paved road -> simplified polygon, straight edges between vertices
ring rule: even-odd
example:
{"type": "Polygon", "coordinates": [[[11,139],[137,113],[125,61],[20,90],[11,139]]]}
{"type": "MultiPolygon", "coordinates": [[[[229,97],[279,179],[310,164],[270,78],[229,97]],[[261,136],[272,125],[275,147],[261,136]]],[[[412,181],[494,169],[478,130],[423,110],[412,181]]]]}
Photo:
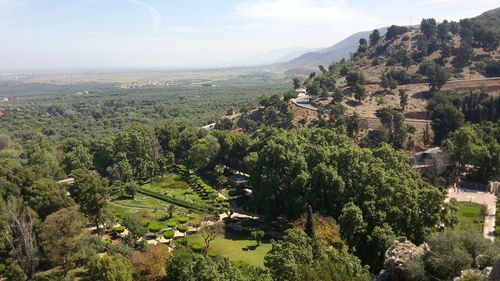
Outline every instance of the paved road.
{"type": "MultiPolygon", "coordinates": [[[[317,108],[310,104],[310,96],[306,94],[300,93],[297,98],[293,99],[291,99],[292,103],[299,107],[303,108],[308,110],[317,111],[317,108]]],[[[407,123],[420,123],[429,124],[433,121],[429,120],[421,119],[414,119],[406,118],[405,121],[407,123]]],[[[370,117],[360,116],[360,118],[374,120],[379,120],[379,118],[377,117],[370,117]]]]}
{"type": "Polygon", "coordinates": [[[493,234],[495,227],[495,223],[496,205],[497,199],[495,195],[491,193],[471,192],[460,191],[459,193],[454,192],[453,188],[449,188],[447,197],[445,201],[448,202],[451,198],[455,198],[459,201],[472,202],[482,204],[486,204],[488,208],[487,209],[487,216],[485,217],[483,233],[485,238],[487,238],[493,241],[495,238],[493,234]]]}

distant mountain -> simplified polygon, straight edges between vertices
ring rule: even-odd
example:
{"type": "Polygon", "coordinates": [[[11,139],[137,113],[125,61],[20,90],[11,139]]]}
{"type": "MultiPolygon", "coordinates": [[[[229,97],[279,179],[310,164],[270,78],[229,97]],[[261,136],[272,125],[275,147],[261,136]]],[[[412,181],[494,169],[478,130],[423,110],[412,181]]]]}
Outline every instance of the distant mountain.
{"type": "Polygon", "coordinates": [[[231,62],[236,65],[254,66],[265,65],[269,65],[279,63],[284,63],[305,53],[315,51],[319,49],[311,49],[300,47],[290,47],[292,48],[277,49],[257,54],[252,55],[246,58],[239,60],[236,62],[231,62]]]}
{"type": "MultiPolygon", "coordinates": [[[[281,68],[289,69],[296,68],[302,68],[313,67],[315,68],[320,65],[324,65],[326,67],[334,61],[338,61],[344,58],[349,58],[350,54],[355,52],[359,44],[359,39],[366,38],[367,40],[372,31],[362,31],[354,34],[337,43],[330,47],[311,52],[309,52],[299,56],[292,60],[278,65],[281,68]]],[[[381,35],[385,34],[388,28],[379,28],[381,35]]]]}

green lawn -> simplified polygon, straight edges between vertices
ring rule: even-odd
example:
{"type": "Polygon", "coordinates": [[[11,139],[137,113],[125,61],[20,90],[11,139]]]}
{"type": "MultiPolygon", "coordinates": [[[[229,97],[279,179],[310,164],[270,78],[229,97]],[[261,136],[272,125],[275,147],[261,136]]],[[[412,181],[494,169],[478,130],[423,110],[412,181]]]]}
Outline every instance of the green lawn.
{"type": "Polygon", "coordinates": [[[155,192],[160,194],[165,195],[181,200],[198,205],[207,205],[207,202],[200,197],[198,195],[194,190],[189,187],[187,188],[171,188],[167,187],[168,184],[178,180],[178,175],[167,173],[161,179],[154,182],[149,183],[142,186],[143,189],[155,192]]]}
{"type": "Polygon", "coordinates": [[[459,221],[456,227],[461,230],[469,230],[481,232],[483,231],[483,224],[484,218],[480,214],[481,204],[474,203],[468,202],[457,202],[458,210],[458,219],[459,221]]]}
{"type": "MultiPolygon", "coordinates": [[[[271,248],[271,244],[269,240],[264,240],[260,246],[256,247],[256,242],[252,239],[246,233],[226,230],[225,235],[221,235],[211,242],[210,248],[219,252],[220,255],[228,258],[234,262],[243,260],[247,262],[251,265],[259,266],[263,266],[264,257],[271,248]]],[[[199,234],[187,235],[189,244],[195,243],[199,243],[203,244],[203,240],[199,234]]]]}

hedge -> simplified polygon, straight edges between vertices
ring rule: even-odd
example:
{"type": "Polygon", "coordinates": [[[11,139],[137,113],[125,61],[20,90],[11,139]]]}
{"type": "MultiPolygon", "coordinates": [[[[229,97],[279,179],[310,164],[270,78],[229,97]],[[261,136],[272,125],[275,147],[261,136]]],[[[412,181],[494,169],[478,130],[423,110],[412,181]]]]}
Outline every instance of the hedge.
{"type": "Polygon", "coordinates": [[[193,220],[189,223],[194,227],[199,227],[201,225],[201,221],[199,220],[193,220]]]}
{"type": "Polygon", "coordinates": [[[213,250],[209,250],[207,253],[208,256],[214,258],[218,256],[219,254],[217,251],[213,250]]]}
{"type": "Polygon", "coordinates": [[[125,231],[125,227],[123,226],[116,226],[118,227],[114,227],[113,230],[115,233],[123,233],[125,231]]]}
{"type": "Polygon", "coordinates": [[[154,233],[158,232],[162,229],[161,225],[154,223],[150,224],[148,227],[149,231],[154,233]]]}
{"type": "Polygon", "coordinates": [[[178,220],[180,224],[184,224],[188,222],[189,220],[189,218],[187,217],[180,217],[178,220]]]}
{"type": "Polygon", "coordinates": [[[183,246],[187,245],[188,241],[187,238],[183,237],[184,238],[180,238],[176,240],[175,241],[175,242],[181,245],[185,245],[183,246]]]}
{"type": "Polygon", "coordinates": [[[180,225],[182,226],[178,226],[177,228],[180,232],[184,233],[187,232],[188,228],[188,226],[184,225],[180,225]]]}
{"type": "Polygon", "coordinates": [[[199,243],[195,243],[191,245],[191,247],[193,251],[198,253],[202,252],[202,251],[204,248],[204,246],[199,243]]]}
{"type": "Polygon", "coordinates": [[[170,196],[163,195],[158,193],[141,188],[138,192],[142,194],[146,195],[162,200],[172,203],[179,206],[204,212],[215,212],[214,208],[210,206],[204,206],[204,207],[187,202],[186,201],[177,199],[170,196]]]}
{"type": "Polygon", "coordinates": [[[177,226],[177,223],[174,221],[169,221],[168,223],[167,221],[167,226],[169,227],[173,227],[172,228],[177,226]]]}
{"type": "Polygon", "coordinates": [[[174,237],[175,233],[173,230],[168,230],[170,231],[167,231],[163,233],[163,237],[166,239],[172,239],[174,237]]]}
{"type": "Polygon", "coordinates": [[[110,238],[103,238],[102,240],[103,244],[107,246],[110,245],[111,245],[112,242],[110,238]]]}

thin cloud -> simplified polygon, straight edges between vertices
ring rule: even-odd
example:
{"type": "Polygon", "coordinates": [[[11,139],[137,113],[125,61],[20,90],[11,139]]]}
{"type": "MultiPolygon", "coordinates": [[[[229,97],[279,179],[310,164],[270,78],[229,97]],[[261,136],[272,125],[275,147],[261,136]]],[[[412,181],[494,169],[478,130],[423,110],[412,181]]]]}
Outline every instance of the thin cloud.
{"type": "Polygon", "coordinates": [[[194,33],[200,31],[200,29],[195,27],[183,26],[170,26],[166,28],[165,31],[169,32],[184,33],[194,33]]]}
{"type": "MultiPolygon", "coordinates": [[[[144,7],[149,13],[152,19],[153,29],[156,30],[162,25],[162,18],[160,12],[152,6],[141,1],[137,0],[127,0],[128,2],[144,7]]],[[[2,0],[0,0],[0,1],[4,1],[2,0]]]]}

